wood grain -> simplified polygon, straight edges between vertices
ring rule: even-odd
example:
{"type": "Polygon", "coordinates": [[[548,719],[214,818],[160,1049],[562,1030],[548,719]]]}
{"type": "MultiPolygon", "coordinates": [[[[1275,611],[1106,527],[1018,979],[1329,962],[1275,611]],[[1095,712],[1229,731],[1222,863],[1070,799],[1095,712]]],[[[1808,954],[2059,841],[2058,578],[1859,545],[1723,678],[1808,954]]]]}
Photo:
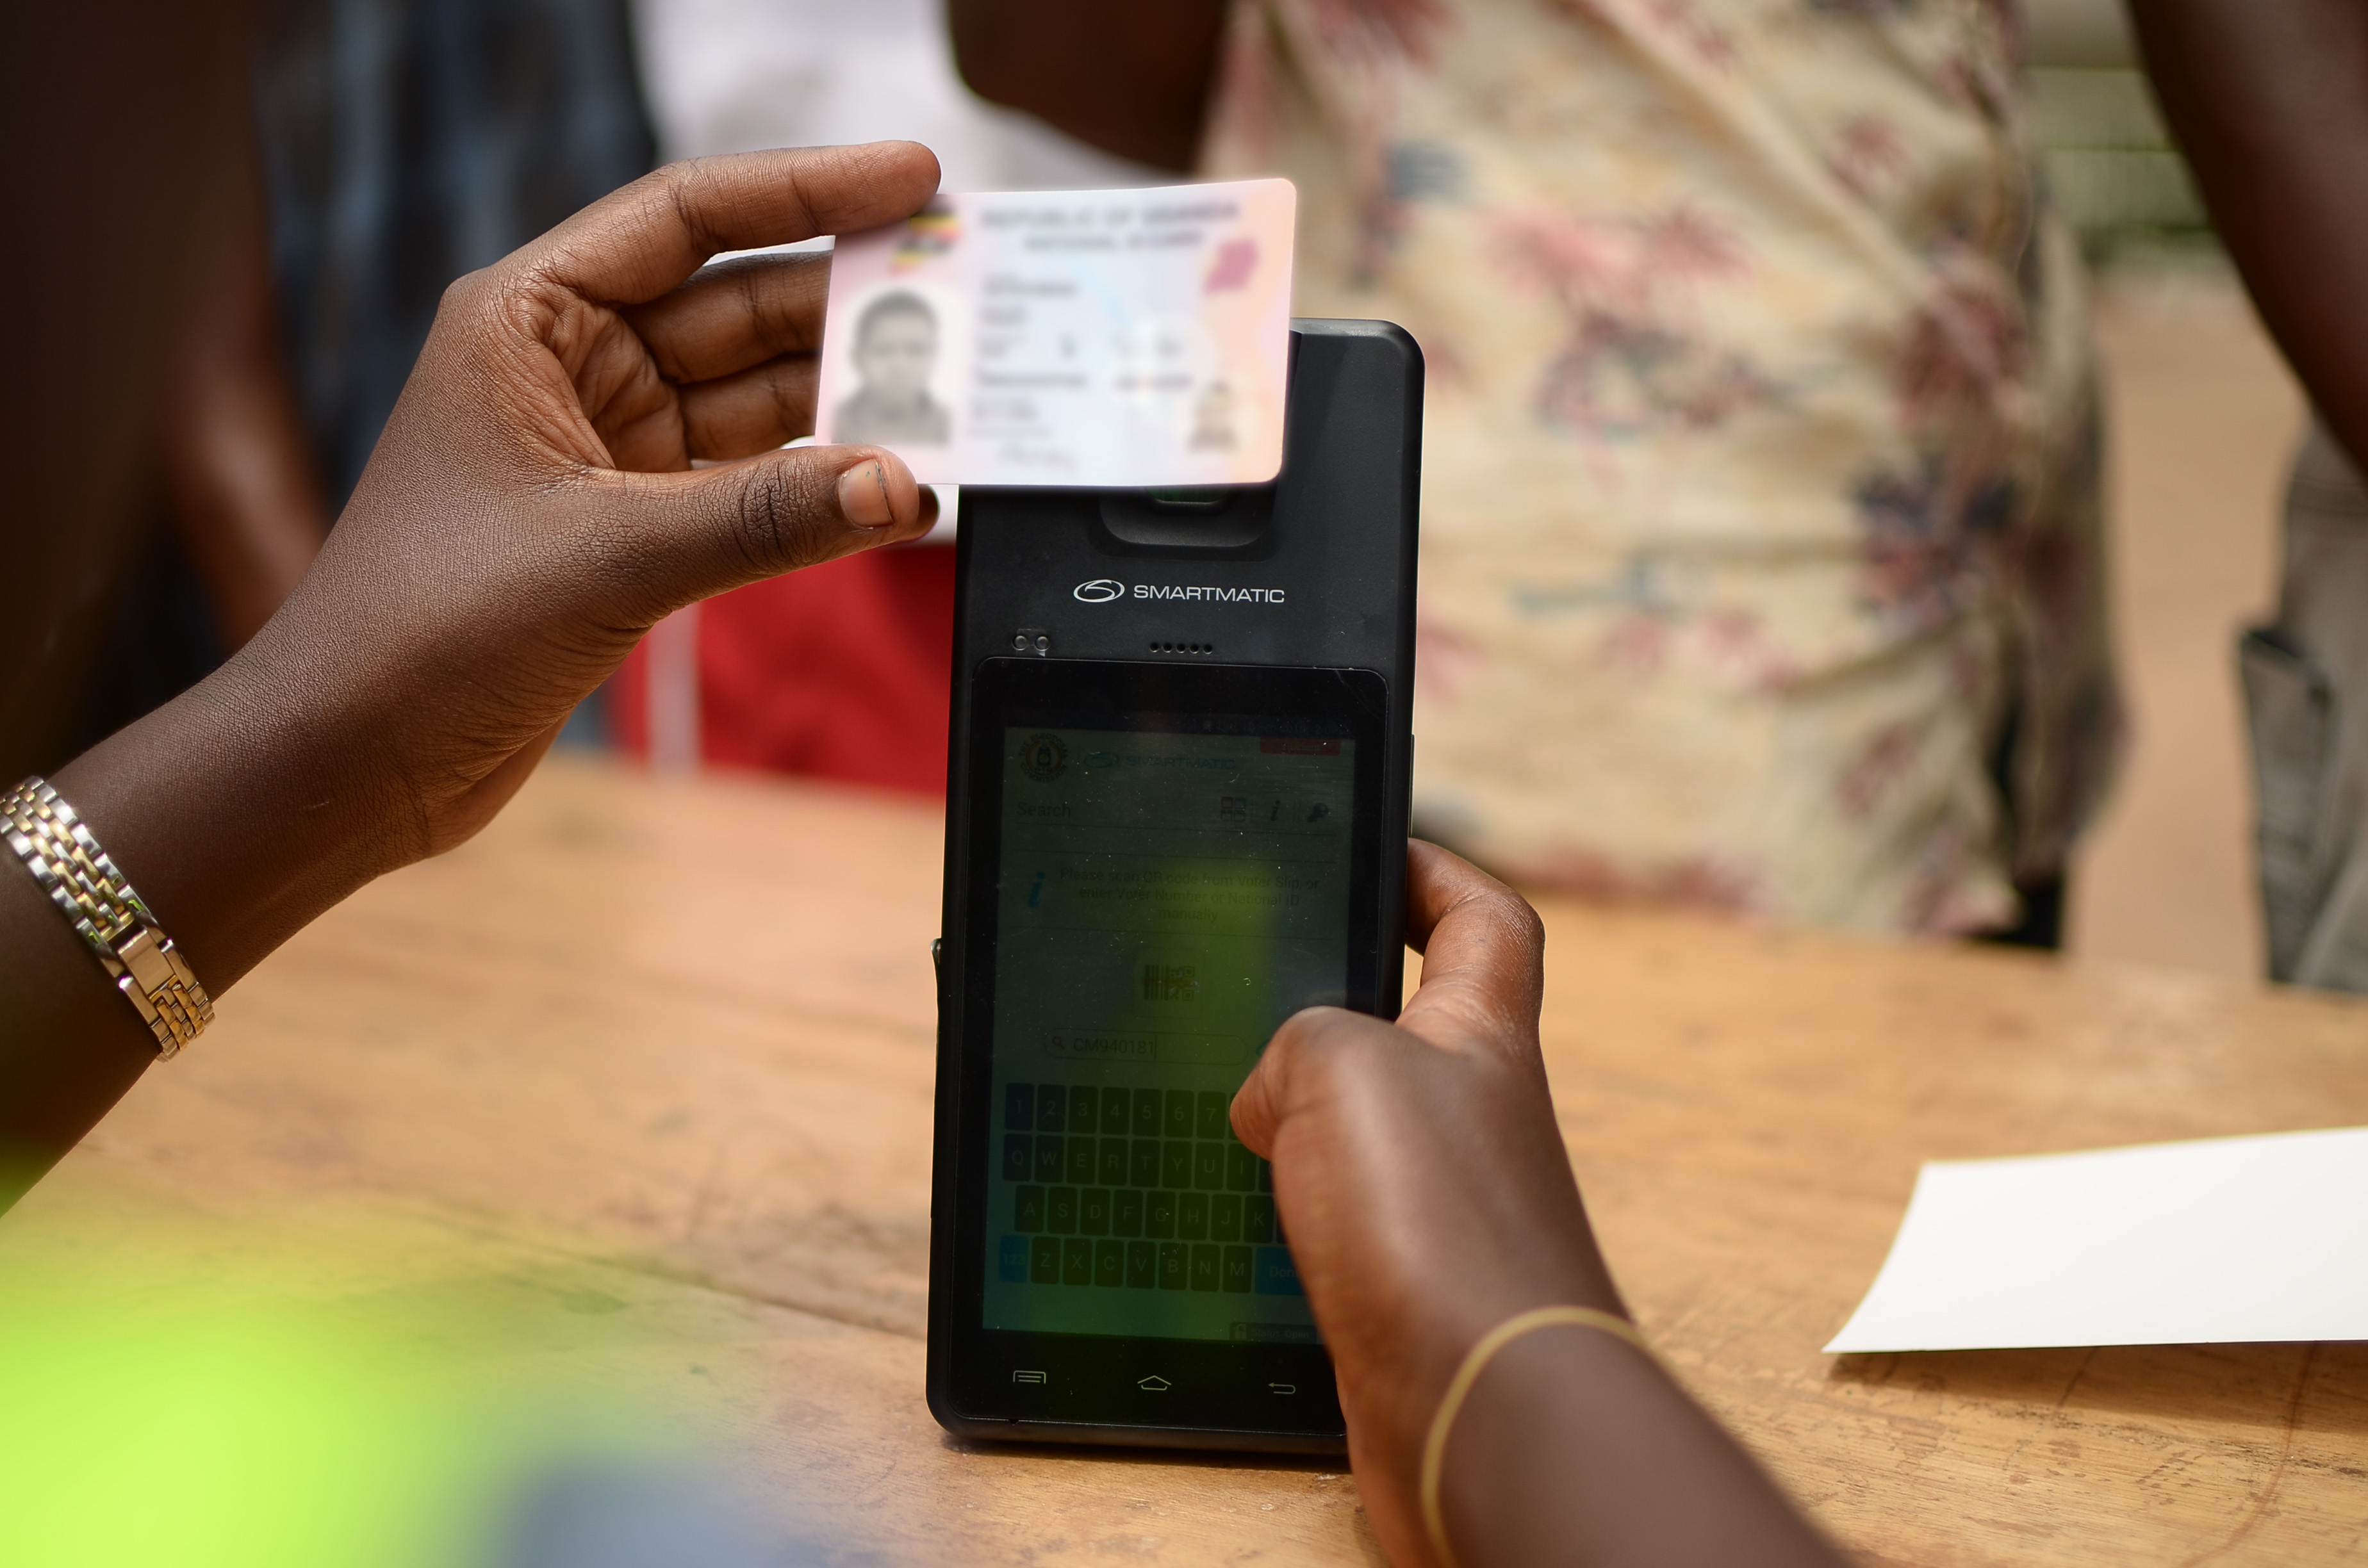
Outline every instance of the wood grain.
{"type": "MultiPolygon", "coordinates": [[[[939,834],[935,809],[810,785],[728,779],[671,784],[564,758],[550,763],[479,842],[381,882],[316,924],[231,994],[202,1047],[157,1073],[9,1219],[16,1235],[72,1236],[139,1216],[268,1250],[369,1217],[408,1241],[335,1276],[338,1290],[489,1290],[518,1298],[549,1357],[655,1380],[784,1494],[895,1561],[1348,1561],[1372,1557],[1350,1480],[1313,1464],[962,1447],[942,1437],[921,1403],[939,834]]],[[[1700,1396],[1742,1434],[1824,1524],[1871,1563],[2180,1563],[2327,1561],[2368,1555],[2368,1347],[2272,1346],[1827,1358],[1817,1352],[1874,1275],[1921,1160],[2368,1121],[2368,1007],[2174,974],[2074,966],[2009,954],[1764,931],[1636,911],[1552,904],[1546,1034],[1560,1116],[1608,1251],[1642,1321],[1700,1396]]]]}

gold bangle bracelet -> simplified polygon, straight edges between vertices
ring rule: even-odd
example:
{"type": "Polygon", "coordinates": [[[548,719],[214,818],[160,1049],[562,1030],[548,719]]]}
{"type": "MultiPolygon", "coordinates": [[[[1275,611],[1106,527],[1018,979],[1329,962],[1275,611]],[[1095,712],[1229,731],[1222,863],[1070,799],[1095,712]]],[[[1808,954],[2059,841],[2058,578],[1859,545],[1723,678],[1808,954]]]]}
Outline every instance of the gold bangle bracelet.
{"type": "Polygon", "coordinates": [[[1527,1310],[1498,1324],[1472,1346],[1451,1381],[1432,1419],[1422,1451],[1418,1495],[1420,1510],[1438,1568],[1458,1568],[1448,1540],[1440,1498],[1440,1488],[1446,1446],[1452,1425],[1479,1377],[1499,1351],[1514,1340],[1540,1329],[1565,1324],[1600,1330],[1625,1342],[1653,1359],[1651,1347],[1631,1322],[1613,1313],[1576,1305],[1554,1305],[1527,1310]]]}
{"type": "Polygon", "coordinates": [[[114,983],[138,1013],[156,1040],[160,1059],[170,1060],[212,1021],[213,1006],[206,991],[154,916],[72,807],[42,778],[31,776],[0,800],[0,830],[16,854],[91,949],[114,983]]]}

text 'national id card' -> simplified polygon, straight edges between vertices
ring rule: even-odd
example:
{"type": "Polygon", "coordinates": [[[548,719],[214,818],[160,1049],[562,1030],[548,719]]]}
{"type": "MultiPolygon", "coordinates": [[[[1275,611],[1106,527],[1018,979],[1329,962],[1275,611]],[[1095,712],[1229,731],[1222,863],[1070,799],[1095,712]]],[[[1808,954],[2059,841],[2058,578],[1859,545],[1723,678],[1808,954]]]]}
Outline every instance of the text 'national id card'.
{"type": "Polygon", "coordinates": [[[819,391],[819,441],[883,445],[903,457],[921,483],[1013,486],[1155,487],[1257,483],[1274,479],[1281,462],[1296,190],[1286,179],[1144,189],[946,195],[901,223],[837,239],[819,391]]]}

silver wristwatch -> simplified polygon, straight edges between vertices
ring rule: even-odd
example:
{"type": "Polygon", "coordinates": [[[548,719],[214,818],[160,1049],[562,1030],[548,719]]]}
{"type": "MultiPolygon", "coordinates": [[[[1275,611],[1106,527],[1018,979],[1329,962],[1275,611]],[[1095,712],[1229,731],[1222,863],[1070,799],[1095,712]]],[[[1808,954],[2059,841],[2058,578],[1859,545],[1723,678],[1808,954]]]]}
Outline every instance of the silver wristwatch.
{"type": "Polygon", "coordinates": [[[212,1002],[173,942],[71,806],[44,780],[35,776],[16,786],[0,807],[7,843],[95,953],[97,959],[155,1036],[160,1059],[170,1060],[213,1020],[212,1002]]]}

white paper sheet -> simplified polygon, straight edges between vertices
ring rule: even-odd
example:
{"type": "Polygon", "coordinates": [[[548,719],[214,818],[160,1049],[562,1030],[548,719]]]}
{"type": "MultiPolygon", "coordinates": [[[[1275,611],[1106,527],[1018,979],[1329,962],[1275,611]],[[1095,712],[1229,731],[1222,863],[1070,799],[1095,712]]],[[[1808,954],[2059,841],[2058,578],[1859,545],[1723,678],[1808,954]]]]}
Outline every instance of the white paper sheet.
{"type": "Polygon", "coordinates": [[[1868,1294],[1827,1353],[2196,1343],[2368,1339],[2368,1127],[2208,1140],[2033,1157],[1926,1164],[1889,1255],[1868,1294]]]}

